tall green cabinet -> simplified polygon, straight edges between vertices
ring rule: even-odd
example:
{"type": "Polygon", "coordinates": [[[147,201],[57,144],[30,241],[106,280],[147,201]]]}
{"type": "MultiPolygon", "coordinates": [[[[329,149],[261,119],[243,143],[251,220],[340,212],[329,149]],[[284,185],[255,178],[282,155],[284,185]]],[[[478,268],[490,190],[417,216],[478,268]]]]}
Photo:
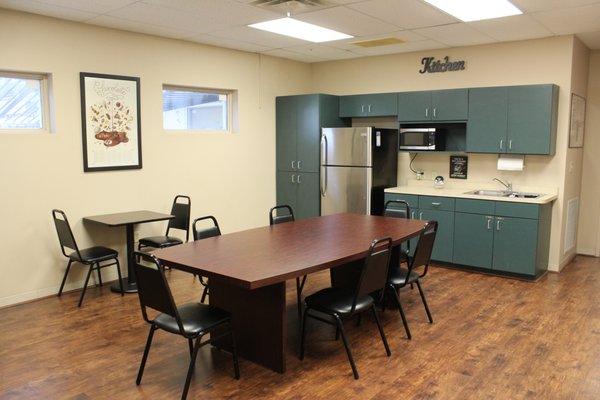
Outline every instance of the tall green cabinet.
{"type": "Polygon", "coordinates": [[[291,206],[297,219],[307,218],[320,215],[319,169],[320,161],[320,133],[322,127],[340,127],[345,126],[345,122],[339,117],[339,101],[337,96],[321,94],[310,94],[308,95],[285,96],[276,98],[276,180],[277,204],[287,204],[291,206]]]}

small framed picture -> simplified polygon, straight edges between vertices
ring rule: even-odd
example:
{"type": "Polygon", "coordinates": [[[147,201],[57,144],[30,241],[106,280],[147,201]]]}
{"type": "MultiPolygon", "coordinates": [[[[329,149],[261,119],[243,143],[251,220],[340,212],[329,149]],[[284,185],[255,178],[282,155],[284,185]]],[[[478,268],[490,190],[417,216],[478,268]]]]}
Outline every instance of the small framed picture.
{"type": "Polygon", "coordinates": [[[452,155],[454,156],[450,156],[450,170],[449,174],[450,178],[457,179],[467,179],[468,173],[468,156],[458,156],[452,155]]]}
{"type": "Polygon", "coordinates": [[[84,172],[135,169],[142,169],[141,136],[140,105],[140,78],[132,77],[81,72],[80,77],[82,132],[84,172]]]}
{"type": "Polygon", "coordinates": [[[585,122],[586,106],[586,99],[573,93],[572,92],[571,101],[570,119],[569,142],[569,148],[579,148],[583,147],[584,141],[585,122]]]}

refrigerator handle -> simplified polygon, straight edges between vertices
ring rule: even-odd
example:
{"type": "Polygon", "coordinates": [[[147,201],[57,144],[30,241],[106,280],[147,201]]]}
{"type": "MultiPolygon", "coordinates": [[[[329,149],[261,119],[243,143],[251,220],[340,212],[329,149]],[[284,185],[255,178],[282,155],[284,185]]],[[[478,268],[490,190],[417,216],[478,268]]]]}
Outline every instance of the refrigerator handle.
{"type": "Polygon", "coordinates": [[[321,148],[324,155],[322,159],[322,163],[323,173],[320,180],[322,184],[320,188],[321,196],[324,197],[327,189],[327,159],[328,147],[328,143],[326,135],[321,135],[321,148]],[[324,179],[324,184],[322,183],[324,179]]]}

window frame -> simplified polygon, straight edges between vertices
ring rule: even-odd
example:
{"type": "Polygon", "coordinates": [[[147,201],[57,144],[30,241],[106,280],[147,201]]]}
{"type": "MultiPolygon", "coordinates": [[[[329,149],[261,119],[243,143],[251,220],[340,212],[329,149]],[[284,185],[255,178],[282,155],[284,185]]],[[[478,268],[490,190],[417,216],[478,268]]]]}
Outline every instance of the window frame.
{"type": "Polygon", "coordinates": [[[163,110],[162,126],[163,130],[172,133],[180,132],[181,133],[212,133],[227,134],[234,133],[233,125],[234,123],[234,111],[235,97],[237,94],[237,90],[233,89],[212,88],[183,85],[171,84],[164,83],[162,86],[161,95],[163,110]],[[227,115],[226,119],[227,129],[223,130],[215,129],[171,129],[165,128],[164,109],[164,99],[163,92],[166,90],[217,94],[226,96],[227,115]]]}
{"type": "Polygon", "coordinates": [[[0,128],[0,134],[15,134],[19,135],[26,134],[38,134],[51,133],[50,106],[50,86],[49,82],[50,78],[50,74],[43,73],[21,72],[0,70],[0,77],[7,78],[26,79],[39,81],[40,85],[41,111],[42,124],[41,128],[34,129],[30,128],[0,128]]]}

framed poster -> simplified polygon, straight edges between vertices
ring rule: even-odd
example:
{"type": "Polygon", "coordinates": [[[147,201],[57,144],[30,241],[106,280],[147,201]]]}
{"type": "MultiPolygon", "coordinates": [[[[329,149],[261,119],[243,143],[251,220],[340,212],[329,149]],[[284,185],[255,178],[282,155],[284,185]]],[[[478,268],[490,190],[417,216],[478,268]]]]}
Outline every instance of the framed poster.
{"type": "Polygon", "coordinates": [[[569,148],[579,148],[583,147],[584,139],[585,120],[586,104],[586,99],[573,93],[572,92],[571,101],[570,119],[569,142],[569,148]]]}
{"type": "Polygon", "coordinates": [[[136,77],[110,75],[80,72],[80,79],[82,124],[82,135],[84,172],[132,169],[142,169],[141,140],[140,101],[140,79],[136,77]]]}
{"type": "Polygon", "coordinates": [[[450,178],[459,179],[467,179],[468,171],[468,156],[450,156],[450,169],[449,174],[450,178]]]}

